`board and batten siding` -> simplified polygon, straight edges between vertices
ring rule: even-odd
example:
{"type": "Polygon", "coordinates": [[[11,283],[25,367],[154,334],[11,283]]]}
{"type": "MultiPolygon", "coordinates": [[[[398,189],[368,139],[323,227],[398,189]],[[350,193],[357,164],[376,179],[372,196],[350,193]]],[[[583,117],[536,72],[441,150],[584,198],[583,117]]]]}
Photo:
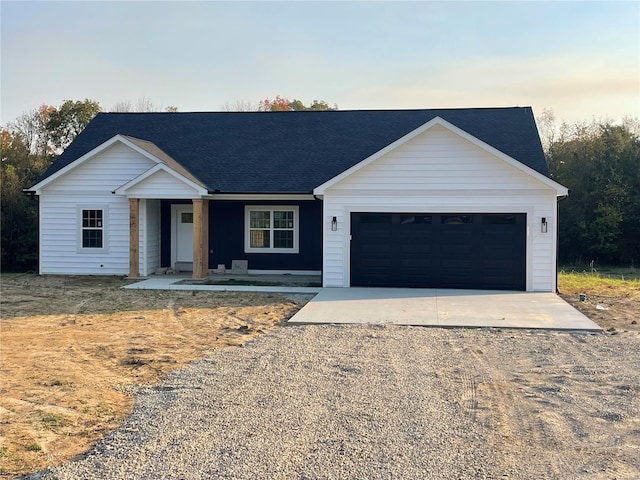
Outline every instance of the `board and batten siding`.
{"type": "MultiPolygon", "coordinates": [[[[154,166],[154,162],[123,144],[117,143],[43,187],[39,195],[40,265],[40,274],[84,274],[127,275],[129,268],[129,202],[126,197],[113,195],[113,191],[154,166]],[[81,249],[80,213],[81,209],[92,209],[101,208],[105,210],[104,229],[104,249],[93,252],[89,249],[81,249]]],[[[140,212],[140,272],[149,271],[159,260],[159,240],[154,239],[159,236],[159,205],[141,203],[140,212]],[[149,257],[154,255],[158,258],[152,261],[149,257]]]]}
{"type": "Polygon", "coordinates": [[[144,244],[146,249],[145,256],[141,256],[141,265],[141,275],[146,276],[154,273],[156,269],[160,267],[160,246],[161,242],[160,221],[160,200],[145,199],[140,202],[146,205],[145,240],[141,239],[141,244],[144,244]]]}
{"type": "Polygon", "coordinates": [[[528,291],[555,291],[556,219],[556,192],[538,180],[441,126],[435,126],[391,151],[325,190],[323,210],[324,228],[323,287],[348,287],[350,283],[350,217],[352,212],[463,213],[527,213],[526,263],[527,273],[526,282],[528,291]],[[548,221],[548,233],[542,233],[540,226],[542,216],[548,221]],[[338,225],[337,231],[331,231],[331,220],[335,215],[338,225]]]}

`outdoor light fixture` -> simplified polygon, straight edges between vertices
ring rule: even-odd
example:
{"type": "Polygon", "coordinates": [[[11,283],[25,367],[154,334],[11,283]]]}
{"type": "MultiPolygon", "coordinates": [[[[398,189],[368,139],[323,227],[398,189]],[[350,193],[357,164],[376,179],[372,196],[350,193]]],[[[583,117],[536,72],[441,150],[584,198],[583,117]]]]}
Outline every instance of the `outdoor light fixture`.
{"type": "Polygon", "coordinates": [[[331,226],[331,230],[333,231],[337,231],[337,217],[335,216],[332,217],[331,226]]]}
{"type": "Polygon", "coordinates": [[[541,232],[543,233],[547,233],[548,227],[547,220],[546,222],[546,217],[542,217],[541,220],[541,232]]]}

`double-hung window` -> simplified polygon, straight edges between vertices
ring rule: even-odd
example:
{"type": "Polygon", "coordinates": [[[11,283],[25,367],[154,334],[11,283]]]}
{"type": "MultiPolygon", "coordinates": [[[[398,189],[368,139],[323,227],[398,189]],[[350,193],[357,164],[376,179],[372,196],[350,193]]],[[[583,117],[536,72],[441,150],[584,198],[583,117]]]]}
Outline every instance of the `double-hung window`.
{"type": "Polygon", "coordinates": [[[298,217],[298,206],[245,206],[245,252],[250,253],[299,253],[298,243],[299,222],[298,217]]]}
{"type": "Polygon", "coordinates": [[[80,224],[80,235],[79,242],[80,250],[85,252],[100,251],[104,251],[106,246],[105,237],[105,231],[107,216],[106,208],[91,207],[83,207],[79,210],[80,224]]]}

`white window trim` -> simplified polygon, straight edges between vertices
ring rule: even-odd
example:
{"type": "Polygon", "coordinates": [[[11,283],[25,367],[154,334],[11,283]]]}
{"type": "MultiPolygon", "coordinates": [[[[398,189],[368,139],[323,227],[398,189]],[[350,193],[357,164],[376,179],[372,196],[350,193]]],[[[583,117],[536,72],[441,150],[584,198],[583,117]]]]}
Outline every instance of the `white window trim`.
{"type": "MultiPolygon", "coordinates": [[[[299,254],[299,207],[296,205],[246,205],[245,208],[245,253],[259,253],[282,254],[299,254]],[[250,211],[268,211],[272,212],[275,211],[293,211],[294,222],[293,237],[293,248],[274,248],[273,246],[268,248],[250,248],[250,211]]],[[[271,234],[272,236],[270,244],[273,245],[273,222],[271,222],[271,234]]]]}
{"type": "Polygon", "coordinates": [[[77,205],[77,252],[82,254],[103,253],[108,252],[108,239],[109,217],[109,209],[107,204],[86,204],[86,205],[77,205]],[[91,248],[82,246],[83,232],[82,222],[83,218],[82,214],[83,210],[100,210],[103,212],[102,239],[102,248],[91,248]]]}

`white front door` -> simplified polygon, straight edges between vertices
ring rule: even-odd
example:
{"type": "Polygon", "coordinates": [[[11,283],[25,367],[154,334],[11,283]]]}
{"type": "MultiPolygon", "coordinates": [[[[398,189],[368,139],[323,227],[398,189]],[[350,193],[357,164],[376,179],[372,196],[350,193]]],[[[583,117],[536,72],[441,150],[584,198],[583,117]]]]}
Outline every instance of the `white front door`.
{"type": "Polygon", "coordinates": [[[172,205],[172,227],[173,232],[172,253],[172,265],[174,269],[181,271],[192,271],[193,257],[193,209],[192,205],[172,205]]]}

